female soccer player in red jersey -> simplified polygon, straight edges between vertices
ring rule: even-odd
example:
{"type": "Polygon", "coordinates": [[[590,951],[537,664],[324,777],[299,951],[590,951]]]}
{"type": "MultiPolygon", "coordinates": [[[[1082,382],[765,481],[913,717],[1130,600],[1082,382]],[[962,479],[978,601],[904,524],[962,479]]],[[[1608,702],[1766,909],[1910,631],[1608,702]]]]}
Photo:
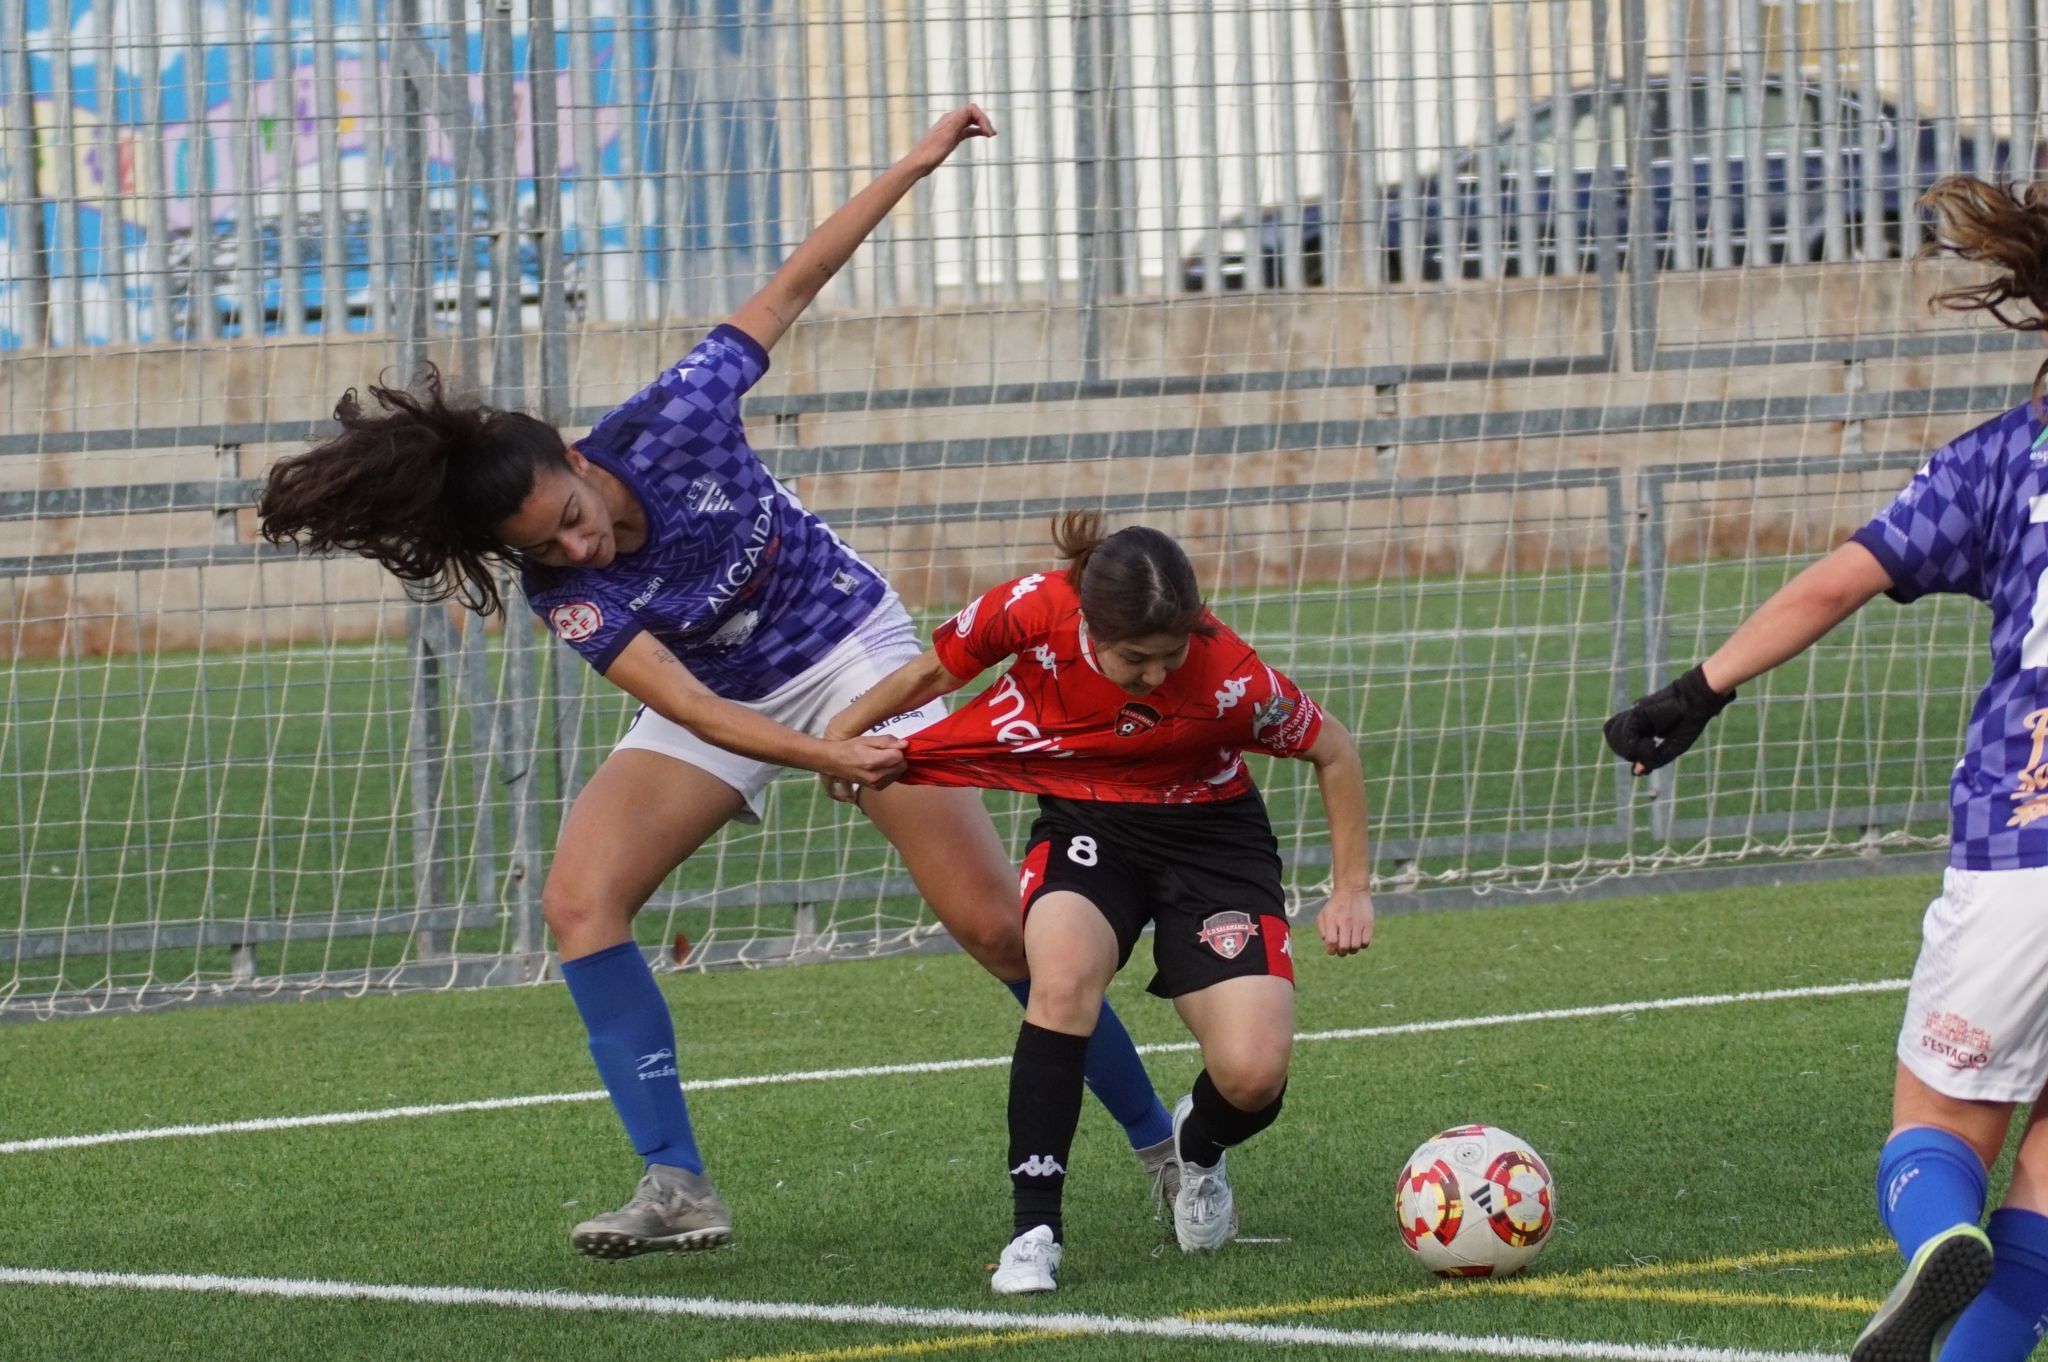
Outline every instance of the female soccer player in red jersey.
{"type": "MultiPolygon", "coordinates": [[[[1172,1118],[1181,1179],[1173,1207],[1176,1239],[1187,1252],[1221,1248],[1238,1226],[1224,1152],[1270,1125],[1281,1109],[1293,1032],[1293,966],[1276,839],[1243,759],[1246,748],[1313,763],[1331,828],[1334,891],[1316,920],[1328,953],[1347,956],[1371,943],[1364,784],[1354,743],[1343,727],[1208,612],[1186,553],[1163,532],[1134,526],[1103,538],[1099,515],[1072,513],[1054,532],[1066,570],[1025,576],[987,592],[938,629],[932,649],[890,674],[828,725],[827,735],[855,735],[958,689],[1002,658],[1018,659],[995,685],[953,715],[908,737],[906,783],[1015,789],[1041,797],[1020,882],[1033,987],[1013,1061],[1008,1115],[1015,1222],[991,1285],[1002,1295],[1054,1290],[1062,1252],[1061,1196],[1081,1099],[1082,1061],[1108,986],[1148,923],[1155,924],[1153,992],[1171,999],[1202,1047],[1205,1068],[1172,1118]]],[[[838,798],[850,789],[826,777],[838,798]]]]}
{"type": "MultiPolygon", "coordinates": [[[[1908,1262],[1902,1277],[1854,1344],[1851,1362],[2021,1362],[2048,1325],[2048,426],[2038,399],[2048,366],[2041,366],[2033,399],[1943,445],[1885,511],[1768,600],[1703,664],[1607,721],[1606,740],[1640,775],[1678,758],[1735,697],[1735,688],[1802,652],[1881,591],[1902,603],[1936,591],[1968,595],[1991,606],[1990,676],[1970,716],[1966,746],[1951,780],[1952,845],[1941,894],[1929,907],[1897,1046],[1892,1129],[1877,1166],[1878,1213],[1908,1262]],[[2032,1103],[2004,1204],[1981,1229],[1988,1178],[2020,1102],[2032,1103]]],[[[2013,329],[2041,330],[2048,315],[2048,184],[2017,192],[1966,177],[1937,183],[1922,202],[1936,214],[1935,249],[2001,267],[1990,282],[1943,293],[1937,300],[1960,310],[1985,309],[2013,329]],[[2016,302],[2033,314],[2007,315],[2016,302]]]]}
{"type": "MultiPolygon", "coordinates": [[[[457,597],[486,615],[498,609],[497,566],[519,567],[529,605],[568,647],[646,706],[576,799],[559,838],[541,900],[594,1060],[645,1172],[626,1206],[585,1220],[570,1232],[576,1250],[607,1258],[714,1247],[731,1238],[731,1214],[706,1177],[679,1079],[674,1025],[630,924],[657,885],[731,819],[758,820],[766,785],[787,765],[884,784],[903,764],[894,735],[821,743],[816,730],[871,682],[916,652],[916,632],[889,584],[776,480],[749,445],[741,418],[742,397],[767,371],[769,350],[901,197],[969,140],[996,133],[985,113],[970,104],[942,118],[911,151],[817,228],[758,293],[684,357],[572,445],[543,421],[445,396],[435,375],[420,394],[372,387],[382,412],[365,411],[351,391],[336,410],[342,433],[273,467],[259,509],[267,537],[371,556],[431,597],[457,597]]],[[[965,791],[874,788],[861,806],[897,849],[933,912],[963,947],[1022,1000],[1027,991],[1021,933],[1010,904],[1008,858],[978,798],[965,791]]],[[[1162,1191],[1172,1179],[1169,1120],[1122,1025],[1106,1011],[1087,1075],[1162,1191]]],[[[939,715],[904,715],[892,734],[939,715]]]]}

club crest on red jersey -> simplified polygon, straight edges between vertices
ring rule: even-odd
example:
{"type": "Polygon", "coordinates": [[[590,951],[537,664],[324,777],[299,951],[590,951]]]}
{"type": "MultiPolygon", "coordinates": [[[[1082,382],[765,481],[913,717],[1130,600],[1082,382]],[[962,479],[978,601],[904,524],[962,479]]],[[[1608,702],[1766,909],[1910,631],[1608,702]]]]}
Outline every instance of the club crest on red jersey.
{"type": "Polygon", "coordinates": [[[1125,704],[1118,715],[1114,730],[1119,737],[1134,737],[1149,731],[1158,725],[1162,717],[1159,711],[1148,705],[1133,701],[1125,704]]]}
{"type": "Polygon", "coordinates": [[[1239,956],[1259,932],[1258,925],[1249,914],[1239,911],[1224,911],[1206,917],[1197,935],[1200,941],[1225,960],[1233,960],[1239,956]]]}

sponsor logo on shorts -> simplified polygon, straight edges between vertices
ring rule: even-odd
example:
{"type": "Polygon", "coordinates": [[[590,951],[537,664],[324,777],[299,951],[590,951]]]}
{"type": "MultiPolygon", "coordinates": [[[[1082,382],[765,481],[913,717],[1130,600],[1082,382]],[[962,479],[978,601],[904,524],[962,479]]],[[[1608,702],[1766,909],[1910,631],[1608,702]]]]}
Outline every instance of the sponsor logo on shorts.
{"type": "Polygon", "coordinates": [[[1064,1176],[1066,1171],[1061,1163],[1050,1155],[1034,1154],[1011,1170],[1013,1176],[1039,1177],[1064,1176]]]}
{"type": "Polygon", "coordinates": [[[1119,737],[1134,737],[1149,731],[1158,725],[1162,717],[1161,713],[1151,706],[1134,701],[1125,704],[1118,715],[1114,730],[1119,737]]]}
{"type": "Polygon", "coordinates": [[[1198,939],[1216,954],[1226,960],[1235,960],[1258,934],[1258,925],[1249,914],[1234,910],[1213,914],[1206,918],[1197,934],[1198,939]]]}
{"type": "Polygon", "coordinates": [[[603,617],[600,608],[593,602],[578,602],[555,607],[548,616],[549,623],[559,638],[570,643],[580,642],[594,636],[603,625],[603,617]]]}
{"type": "Polygon", "coordinates": [[[1950,1012],[1936,1012],[1928,1015],[1923,1024],[1920,1044],[1922,1049],[1936,1056],[1958,1071],[1981,1070],[1988,1064],[1993,1046],[1990,1034],[1958,1014],[1950,1012]]]}

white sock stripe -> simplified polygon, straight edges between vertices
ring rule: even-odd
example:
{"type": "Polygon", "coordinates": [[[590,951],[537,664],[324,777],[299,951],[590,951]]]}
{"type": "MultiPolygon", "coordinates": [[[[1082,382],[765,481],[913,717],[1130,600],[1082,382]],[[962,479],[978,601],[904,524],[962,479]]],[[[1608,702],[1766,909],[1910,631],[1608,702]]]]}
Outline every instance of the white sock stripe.
{"type": "MultiPolygon", "coordinates": [[[[0,1155],[183,1137],[260,1132],[602,1100],[608,1096],[602,1089],[204,1124],[190,1124],[0,1142],[0,1155]]],[[[1297,1043],[1352,1040],[1729,1005],[1903,991],[1909,981],[1894,979],[1734,993],[1691,996],[1302,1033],[1296,1036],[1297,1043]]],[[[683,1085],[687,1093],[784,1084],[945,1073],[1008,1066],[1009,1056],[999,1056],[753,1075],[691,1081],[683,1085]]],[[[1194,1041],[1137,1046],[1139,1054],[1186,1053],[1199,1049],[1194,1041]]]]}
{"type": "Polygon", "coordinates": [[[199,1274],[137,1274],[0,1267],[0,1284],[81,1289],[110,1289],[225,1294],[286,1299],[359,1300],[434,1306],[480,1306],[572,1312],[595,1312],[871,1326],[1135,1336],[1273,1346],[1308,1346],[1418,1352],[1464,1357],[1584,1360],[1588,1362],[1840,1362],[1832,1355],[1686,1346],[1574,1342],[1500,1335],[1464,1336],[1440,1332],[1349,1330],[1319,1326],[1250,1324],[1165,1317],[1142,1318],[1079,1313],[1045,1314],[872,1305],[842,1305],[446,1286],[416,1286],[199,1274]]]}

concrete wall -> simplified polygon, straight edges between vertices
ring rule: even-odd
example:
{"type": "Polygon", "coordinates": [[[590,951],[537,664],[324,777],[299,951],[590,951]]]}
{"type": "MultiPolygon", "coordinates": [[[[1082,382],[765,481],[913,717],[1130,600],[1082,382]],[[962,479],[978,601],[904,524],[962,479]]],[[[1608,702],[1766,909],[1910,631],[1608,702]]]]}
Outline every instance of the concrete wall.
{"type": "MultiPolygon", "coordinates": [[[[1635,371],[1627,356],[1626,293],[1619,355],[1612,371],[1541,379],[1495,374],[1453,381],[1152,395],[1138,390],[1094,398],[773,415],[762,396],[1070,382],[1082,378],[1082,313],[1039,306],[809,321],[786,339],[754,401],[749,433],[771,465],[797,469],[797,491],[884,569],[914,605],[949,606],[980,585],[1048,558],[1043,517],[975,514],[973,506],[1036,498],[1088,505],[1107,495],[1239,488],[1248,504],[1148,516],[1183,536],[1210,580],[1225,589],[1445,573],[1553,572],[1604,565],[1609,553],[1605,495],[1595,487],[1250,505],[1271,487],[1515,473],[1538,483],[1556,471],[1793,455],[1823,462],[1815,475],[1780,483],[1730,482],[1678,497],[1673,546],[1681,556],[1815,551],[1869,515],[1929,449],[2002,407],[1882,420],[1809,419],[1652,432],[1601,431],[1598,415],[1655,403],[1802,398],[2025,384],[2034,370],[2032,352],[1635,371]],[[1487,437],[1364,444],[1324,424],[1479,412],[1510,414],[1487,437]],[[1154,455],[1077,459],[1053,458],[1066,436],[1175,431],[1154,455]],[[940,465],[908,471],[819,471],[870,445],[909,445],[940,465]],[[1828,475],[1825,465],[1845,448],[1899,453],[1895,474],[1828,475]],[[1033,463],[988,459],[984,440],[1052,436],[1033,463]],[[938,523],[891,524],[895,507],[967,507],[938,523]],[[1555,435],[1559,413],[1592,427],[1555,435]]],[[[1132,381],[1405,364],[1481,364],[1601,352],[1601,294],[1592,280],[1418,292],[1322,293],[1121,304],[1099,314],[1103,376],[1132,381]]],[[[373,637],[396,628],[396,586],[365,562],[273,561],[144,571],[19,574],[0,579],[0,649],[36,653],[373,637]]],[[[344,388],[377,378],[394,353],[382,342],[267,343],[21,354],[0,360],[0,432],[11,436],[321,420],[344,388]]],[[[1987,328],[1976,319],[1928,312],[1927,295],[1966,276],[1942,266],[1877,265],[1665,276],[1655,303],[1665,350],[1812,338],[1904,337],[1987,328]]],[[[0,456],[0,491],[253,477],[297,443],[0,456]]],[[[0,559],[253,540],[253,518],[200,511],[0,523],[0,559]]],[[[687,349],[701,326],[588,329],[571,337],[575,407],[615,404],[687,349]]]]}

